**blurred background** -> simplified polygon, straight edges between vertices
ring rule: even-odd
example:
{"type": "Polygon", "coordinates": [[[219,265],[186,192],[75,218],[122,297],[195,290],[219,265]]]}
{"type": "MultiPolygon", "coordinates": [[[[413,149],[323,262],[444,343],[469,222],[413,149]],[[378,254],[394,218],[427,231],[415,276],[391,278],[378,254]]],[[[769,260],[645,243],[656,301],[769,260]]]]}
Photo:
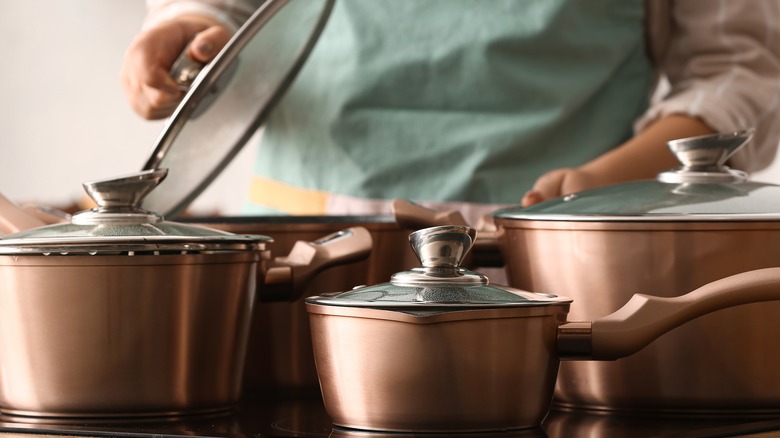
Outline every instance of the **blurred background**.
{"type": "MultiPolygon", "coordinates": [[[[163,126],[163,121],[145,121],[132,112],[124,97],[119,80],[124,51],[140,28],[145,12],[144,0],[2,0],[0,4],[0,36],[6,45],[3,66],[0,73],[0,192],[16,203],[31,202],[60,207],[76,201],[84,195],[81,182],[118,176],[140,170],[150,153],[163,126]]],[[[191,210],[206,214],[218,210],[224,214],[237,213],[245,196],[251,171],[252,147],[246,147],[218,181],[196,201],[191,210]]]]}
{"type": "MultiPolygon", "coordinates": [[[[0,84],[0,193],[18,203],[31,202],[60,207],[76,201],[83,196],[81,182],[117,176],[140,170],[164,124],[142,120],[132,112],[125,100],[118,79],[125,49],[140,28],[145,12],[144,0],[1,0],[0,5],[0,34],[6,46],[0,84]]],[[[246,195],[254,146],[249,145],[214,184],[193,205],[191,212],[198,214],[237,214],[246,195]]],[[[780,183],[780,163],[776,162],[768,170],[752,175],[755,180],[780,183]]]]}

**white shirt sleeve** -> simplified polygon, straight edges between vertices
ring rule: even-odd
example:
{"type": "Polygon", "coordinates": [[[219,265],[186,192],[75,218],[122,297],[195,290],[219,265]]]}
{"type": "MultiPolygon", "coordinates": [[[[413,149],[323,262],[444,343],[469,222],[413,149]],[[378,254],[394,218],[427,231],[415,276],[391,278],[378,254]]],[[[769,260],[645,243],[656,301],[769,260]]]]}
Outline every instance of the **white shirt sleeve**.
{"type": "Polygon", "coordinates": [[[732,158],[731,165],[742,170],[753,171],[767,167],[775,156],[780,136],[780,2],[776,0],[676,0],[671,3],[670,32],[667,50],[657,62],[661,73],[669,82],[668,92],[652,104],[648,111],[637,123],[638,132],[654,121],[670,114],[684,114],[698,117],[718,132],[726,132],[755,127],[756,132],[753,141],[732,158]]]}
{"type": "Polygon", "coordinates": [[[191,14],[207,16],[218,21],[234,32],[250,17],[263,2],[263,0],[146,0],[147,8],[147,15],[144,21],[144,28],[151,27],[160,22],[172,19],[178,16],[191,14]]]}

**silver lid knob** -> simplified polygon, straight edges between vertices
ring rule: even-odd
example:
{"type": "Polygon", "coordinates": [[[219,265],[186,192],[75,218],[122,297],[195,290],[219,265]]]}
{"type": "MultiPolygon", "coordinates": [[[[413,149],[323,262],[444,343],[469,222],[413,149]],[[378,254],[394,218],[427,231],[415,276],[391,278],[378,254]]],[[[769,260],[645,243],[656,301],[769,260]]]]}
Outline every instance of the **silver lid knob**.
{"type": "Polygon", "coordinates": [[[476,284],[488,284],[487,276],[460,268],[462,262],[475,242],[476,236],[476,230],[467,226],[454,226],[440,226],[422,229],[411,234],[409,238],[413,250],[421,263],[422,267],[394,274],[391,278],[391,283],[406,285],[433,283],[453,285],[476,284]]]}
{"type": "Polygon", "coordinates": [[[476,237],[476,230],[466,226],[441,226],[423,229],[412,233],[409,238],[413,249],[424,268],[458,268],[473,245],[476,237]]]}
{"type": "Polygon", "coordinates": [[[80,212],[72,217],[72,222],[76,224],[89,225],[108,223],[122,223],[126,224],[153,223],[161,221],[162,217],[154,213],[141,209],[140,204],[143,199],[147,195],[164,180],[168,173],[168,169],[153,169],[111,179],[84,183],[83,186],[88,195],[94,200],[98,208],[80,212]]]}
{"type": "Polygon", "coordinates": [[[156,169],[154,170],[148,170],[117,178],[105,180],[83,183],[83,187],[87,193],[96,203],[100,207],[138,207],[145,196],[149,193],[163,181],[168,174],[168,169],[156,169]]]}
{"type": "Polygon", "coordinates": [[[747,180],[747,173],[728,168],[725,164],[729,158],[751,139],[753,134],[752,129],[730,133],[721,133],[674,140],[668,142],[669,149],[682,164],[679,168],[663,172],[657,176],[659,181],[671,183],[741,182],[747,180]]]}

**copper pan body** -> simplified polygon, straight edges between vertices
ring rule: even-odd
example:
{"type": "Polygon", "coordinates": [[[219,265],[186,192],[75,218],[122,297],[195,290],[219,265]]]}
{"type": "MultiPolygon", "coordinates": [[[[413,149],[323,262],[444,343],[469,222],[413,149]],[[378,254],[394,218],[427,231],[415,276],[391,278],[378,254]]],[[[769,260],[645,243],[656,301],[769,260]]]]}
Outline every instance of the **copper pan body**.
{"type": "Polygon", "coordinates": [[[386,431],[448,432],[490,431],[536,427],[547,414],[559,362],[556,343],[558,326],[565,321],[569,306],[451,312],[425,318],[425,323],[416,322],[421,318],[393,311],[308,304],[314,341],[314,351],[320,378],[325,407],[335,425],[354,429],[386,431]]]}
{"type": "Polygon", "coordinates": [[[274,236],[269,246],[274,254],[287,254],[297,240],[311,241],[330,233],[354,226],[361,226],[369,230],[373,243],[373,249],[367,260],[347,265],[333,267],[315,276],[298,300],[284,302],[265,302],[254,308],[248,346],[243,387],[246,395],[298,392],[319,395],[320,391],[313,354],[309,321],[304,302],[305,297],[322,293],[348,290],[358,285],[374,284],[388,281],[392,274],[419,266],[418,262],[408,243],[409,230],[399,228],[391,216],[300,216],[296,217],[246,217],[198,218],[189,220],[208,227],[240,234],[258,234],[274,236]]]}
{"type": "Polygon", "coordinates": [[[256,282],[256,269],[260,255],[255,251],[216,254],[129,255],[6,255],[0,257],[0,411],[18,415],[76,417],[169,415],[183,413],[218,411],[228,409],[239,399],[246,346],[256,282]]]}
{"type": "MultiPolygon", "coordinates": [[[[512,220],[496,218],[496,223],[505,230],[501,244],[511,287],[565,295],[574,299],[570,320],[593,320],[615,311],[634,293],[648,293],[659,296],[678,296],[711,281],[749,270],[780,265],[780,222],[585,222],[512,220]]],[[[559,406],[600,410],[704,415],[775,416],[780,410],[780,374],[776,371],[780,356],[777,342],[780,336],[780,302],[766,302],[722,310],[690,322],[667,333],[633,356],[612,362],[562,362],[557,381],[554,398],[559,406]]]]}

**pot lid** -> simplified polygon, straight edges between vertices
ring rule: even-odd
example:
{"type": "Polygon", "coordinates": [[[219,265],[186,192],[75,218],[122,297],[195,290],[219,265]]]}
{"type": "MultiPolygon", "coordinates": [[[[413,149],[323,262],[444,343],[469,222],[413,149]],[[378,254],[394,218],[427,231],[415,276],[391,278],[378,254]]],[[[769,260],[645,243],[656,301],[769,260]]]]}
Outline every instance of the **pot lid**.
{"type": "Polygon", "coordinates": [[[290,85],[311,51],[329,16],[335,0],[267,0],[241,27],[215,58],[201,70],[183,54],[174,66],[172,74],[188,92],[171,117],[167,120],[150,156],[144,166],[144,170],[167,168],[171,170],[167,183],[144,200],[143,207],[173,217],[189,205],[223,170],[266,120],[272,108],[290,85]]]}
{"type": "Polygon", "coordinates": [[[101,254],[209,252],[236,251],[258,251],[260,243],[272,240],[265,236],[237,235],[200,226],[163,221],[163,216],[137,207],[141,200],[164,179],[167,173],[167,169],[158,169],[112,179],[85,183],[84,188],[99,207],[77,213],[68,222],[30,229],[6,236],[0,240],[0,254],[101,254]]]}
{"type": "Polygon", "coordinates": [[[464,226],[443,226],[423,229],[411,234],[410,244],[423,265],[419,268],[394,274],[390,282],[373,286],[359,286],[347,292],[308,298],[306,302],[311,304],[403,310],[440,309],[462,310],[466,309],[540,306],[571,303],[570,299],[550,294],[529,292],[490,284],[486,276],[460,268],[460,264],[474,242],[476,231],[472,228],[464,226]]]}
{"type": "Polygon", "coordinates": [[[780,186],[771,184],[748,181],[746,173],[728,168],[723,164],[752,137],[748,130],[734,133],[708,135],[677,140],[669,142],[669,148],[682,164],[679,168],[660,173],[656,179],[631,182],[584,191],[523,208],[516,207],[500,210],[494,213],[495,217],[507,219],[566,221],[752,221],[780,219],[780,186]]]}

